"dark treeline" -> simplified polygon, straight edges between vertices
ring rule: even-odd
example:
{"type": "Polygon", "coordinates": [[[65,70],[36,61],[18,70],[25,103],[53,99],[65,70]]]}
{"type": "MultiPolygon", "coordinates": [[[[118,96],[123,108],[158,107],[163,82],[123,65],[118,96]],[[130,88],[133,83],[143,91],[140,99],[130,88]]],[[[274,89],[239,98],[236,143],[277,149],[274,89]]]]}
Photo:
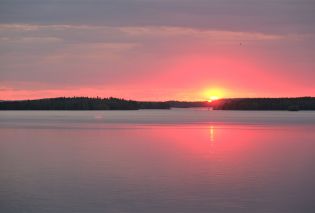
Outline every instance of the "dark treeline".
{"type": "Polygon", "coordinates": [[[315,110],[315,97],[300,97],[298,98],[251,98],[229,99],[225,99],[214,101],[210,105],[216,110],[288,110],[292,111],[305,110],[315,110]]]}
{"type": "Polygon", "coordinates": [[[151,102],[144,102],[114,98],[99,98],[77,97],[67,98],[62,97],[58,98],[54,98],[34,100],[12,101],[0,101],[0,110],[127,110],[150,109],[170,109],[171,107],[176,108],[201,107],[211,107],[216,110],[290,110],[294,111],[301,110],[315,110],[315,98],[311,97],[291,98],[249,98],[227,99],[223,99],[211,102],[203,101],[189,102],[183,101],[151,102]]]}
{"type": "Polygon", "coordinates": [[[192,102],[182,101],[168,101],[167,104],[168,102],[170,106],[176,108],[182,108],[199,107],[207,107],[209,106],[209,102],[207,101],[196,101],[192,102]]]}
{"type": "Polygon", "coordinates": [[[6,101],[0,102],[0,110],[127,110],[150,109],[169,109],[170,105],[166,102],[141,102],[135,101],[116,98],[97,98],[79,97],[75,97],[69,98],[61,97],[59,98],[54,98],[34,100],[12,101],[6,101]]]}

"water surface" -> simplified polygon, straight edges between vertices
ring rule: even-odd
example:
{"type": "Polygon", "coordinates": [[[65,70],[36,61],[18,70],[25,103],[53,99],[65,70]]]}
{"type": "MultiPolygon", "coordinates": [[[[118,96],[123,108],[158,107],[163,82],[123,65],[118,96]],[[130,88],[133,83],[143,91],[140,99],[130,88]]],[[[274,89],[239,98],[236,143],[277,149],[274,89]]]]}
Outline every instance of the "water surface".
{"type": "Polygon", "coordinates": [[[181,109],[176,110],[104,111],[85,112],[81,111],[0,111],[0,212],[30,212],[35,213],[56,212],[60,213],[101,212],[164,212],[169,213],[237,212],[277,213],[314,212],[315,194],[315,112],[258,112],[212,111],[197,109],[181,109]]]}

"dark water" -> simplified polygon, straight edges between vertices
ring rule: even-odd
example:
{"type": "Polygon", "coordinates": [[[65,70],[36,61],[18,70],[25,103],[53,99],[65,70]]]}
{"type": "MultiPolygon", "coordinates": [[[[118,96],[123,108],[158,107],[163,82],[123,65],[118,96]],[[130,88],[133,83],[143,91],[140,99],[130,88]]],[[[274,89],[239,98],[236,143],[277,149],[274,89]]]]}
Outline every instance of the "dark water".
{"type": "Polygon", "coordinates": [[[135,212],[184,213],[233,212],[282,213],[315,213],[315,112],[227,112],[185,109],[187,110],[158,110],[102,112],[0,112],[0,212],[52,213],[135,212]]]}

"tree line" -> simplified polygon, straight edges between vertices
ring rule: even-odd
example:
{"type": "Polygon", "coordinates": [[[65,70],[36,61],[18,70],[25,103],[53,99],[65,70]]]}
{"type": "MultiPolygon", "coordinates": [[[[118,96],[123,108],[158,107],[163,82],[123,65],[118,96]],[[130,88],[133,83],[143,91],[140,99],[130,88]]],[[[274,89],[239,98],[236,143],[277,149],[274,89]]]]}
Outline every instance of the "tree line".
{"type": "Polygon", "coordinates": [[[211,107],[215,110],[289,110],[293,111],[304,110],[315,110],[315,97],[284,98],[245,98],[223,99],[210,102],[204,101],[194,101],[196,102],[180,101],[150,102],[136,101],[110,97],[111,98],[105,98],[73,97],[69,98],[63,97],[51,98],[34,100],[12,101],[0,101],[0,110],[127,110],[150,109],[164,109],[177,108],[200,107],[211,107]]]}
{"type": "Polygon", "coordinates": [[[77,97],[73,97],[69,98],[63,97],[57,98],[51,98],[34,100],[12,101],[4,101],[0,102],[0,110],[127,110],[150,109],[169,109],[170,107],[169,103],[165,102],[142,102],[122,99],[110,97],[111,98],[99,98],[77,97]]]}
{"type": "Polygon", "coordinates": [[[292,111],[305,110],[315,110],[315,97],[299,97],[297,98],[249,98],[229,99],[225,99],[214,101],[210,105],[216,110],[288,110],[292,111]]]}

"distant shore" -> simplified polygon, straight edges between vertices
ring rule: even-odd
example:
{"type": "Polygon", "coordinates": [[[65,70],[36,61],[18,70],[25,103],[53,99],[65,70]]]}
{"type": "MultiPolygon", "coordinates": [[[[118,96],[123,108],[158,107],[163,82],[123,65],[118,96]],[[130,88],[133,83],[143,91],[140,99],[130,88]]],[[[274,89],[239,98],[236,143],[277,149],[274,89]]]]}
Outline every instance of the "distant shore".
{"type": "Polygon", "coordinates": [[[287,110],[291,111],[308,110],[315,110],[315,97],[299,97],[295,98],[241,98],[229,99],[225,99],[214,101],[211,104],[214,110],[287,110]]]}
{"type": "Polygon", "coordinates": [[[52,98],[33,100],[11,101],[4,101],[0,102],[0,110],[128,110],[151,109],[170,109],[170,105],[166,102],[144,102],[114,98],[99,98],[77,97],[68,98],[64,97],[57,98],[52,98]]]}
{"type": "Polygon", "coordinates": [[[146,101],[136,101],[110,97],[111,98],[99,98],[77,97],[73,97],[69,98],[65,97],[60,97],[58,98],[52,98],[32,100],[10,101],[0,101],[0,110],[128,110],[151,109],[164,109],[179,108],[202,107],[207,107],[216,110],[287,110],[291,111],[308,110],[315,110],[315,97],[280,98],[242,98],[222,99],[210,102],[206,101],[196,101],[192,102],[188,101],[166,101],[162,102],[146,101]]]}

